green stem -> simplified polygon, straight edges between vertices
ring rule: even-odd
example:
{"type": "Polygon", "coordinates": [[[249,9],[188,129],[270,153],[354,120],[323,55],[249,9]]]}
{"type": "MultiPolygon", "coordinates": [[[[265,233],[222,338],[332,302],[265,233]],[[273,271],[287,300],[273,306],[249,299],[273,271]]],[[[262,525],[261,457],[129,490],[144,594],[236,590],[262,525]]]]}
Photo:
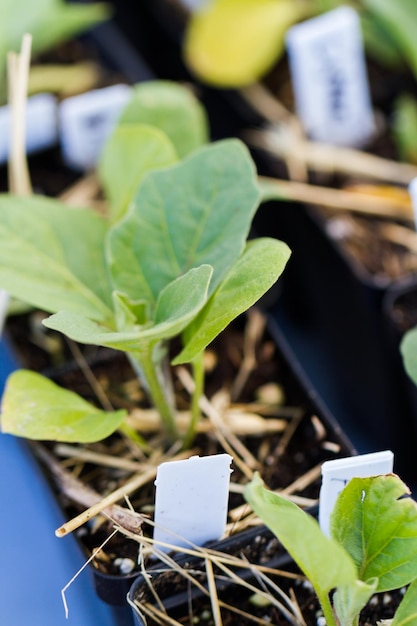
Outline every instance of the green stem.
{"type": "Polygon", "coordinates": [[[323,612],[324,617],[326,621],[326,626],[338,626],[335,618],[330,600],[328,593],[322,593],[316,592],[323,612]]]}
{"type": "Polygon", "coordinates": [[[174,442],[178,439],[178,433],[175,418],[176,411],[173,396],[171,379],[166,366],[166,352],[163,346],[159,345],[157,346],[149,346],[148,351],[134,352],[130,352],[129,357],[132,365],[145,386],[148,393],[155,407],[158,411],[165,430],[170,440],[174,442]]]}
{"type": "Polygon", "coordinates": [[[196,432],[197,425],[201,415],[200,407],[199,403],[204,390],[205,375],[204,368],[204,350],[192,361],[193,374],[195,387],[191,399],[191,416],[187,431],[184,438],[183,447],[186,449],[192,445],[196,432]]]}

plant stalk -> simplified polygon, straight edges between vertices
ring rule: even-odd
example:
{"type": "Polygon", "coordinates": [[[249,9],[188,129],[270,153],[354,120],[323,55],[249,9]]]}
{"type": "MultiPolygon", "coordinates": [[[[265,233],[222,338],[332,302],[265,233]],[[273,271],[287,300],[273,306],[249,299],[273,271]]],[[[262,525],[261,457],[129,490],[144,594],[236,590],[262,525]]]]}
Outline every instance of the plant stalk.
{"type": "Polygon", "coordinates": [[[129,352],[129,359],[135,371],[144,385],[146,390],[159,414],[167,435],[171,441],[175,442],[178,438],[178,432],[175,419],[176,411],[171,379],[166,362],[167,357],[165,348],[160,344],[152,346],[149,346],[147,351],[133,352],[129,352]]]}
{"type": "Polygon", "coordinates": [[[323,613],[326,622],[326,626],[337,626],[337,624],[332,607],[328,593],[320,593],[316,590],[317,594],[323,613]]]}

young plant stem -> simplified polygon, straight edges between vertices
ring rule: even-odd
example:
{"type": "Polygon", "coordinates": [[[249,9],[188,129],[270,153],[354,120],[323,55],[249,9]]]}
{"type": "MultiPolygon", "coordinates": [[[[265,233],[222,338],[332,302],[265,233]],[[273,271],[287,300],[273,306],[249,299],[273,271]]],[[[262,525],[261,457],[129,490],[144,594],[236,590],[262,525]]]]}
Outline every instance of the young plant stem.
{"type": "Polygon", "coordinates": [[[204,370],[204,350],[192,362],[193,376],[195,385],[191,397],[191,415],[189,424],[183,442],[183,448],[185,449],[189,448],[192,444],[197,430],[197,426],[201,416],[200,404],[201,398],[204,392],[205,373],[204,370]]]}
{"type": "Polygon", "coordinates": [[[338,626],[334,615],[333,610],[328,593],[319,593],[317,590],[317,595],[322,609],[326,624],[326,626],[338,626]]]}
{"type": "Polygon", "coordinates": [[[171,442],[175,442],[178,438],[178,432],[175,419],[176,412],[172,389],[172,383],[166,361],[166,351],[162,345],[156,346],[149,346],[147,351],[133,352],[129,352],[129,359],[135,371],[138,375],[158,412],[167,435],[171,442]]]}

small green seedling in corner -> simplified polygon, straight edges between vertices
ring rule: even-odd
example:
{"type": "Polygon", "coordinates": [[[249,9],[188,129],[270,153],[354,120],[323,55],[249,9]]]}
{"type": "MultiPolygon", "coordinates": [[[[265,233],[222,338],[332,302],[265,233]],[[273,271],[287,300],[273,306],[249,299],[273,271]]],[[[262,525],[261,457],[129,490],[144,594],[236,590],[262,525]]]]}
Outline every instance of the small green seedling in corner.
{"type": "MultiPolygon", "coordinates": [[[[254,304],[276,281],[284,269],[290,253],[285,243],[271,238],[247,240],[252,219],[258,207],[260,196],[255,168],[247,149],[240,140],[226,140],[192,149],[183,160],[178,155],[180,138],[168,137],[169,123],[164,132],[146,124],[133,124],[128,132],[109,139],[117,154],[126,149],[132,169],[120,177],[116,159],[107,154],[100,171],[107,179],[106,189],[113,204],[110,218],[104,218],[87,209],[69,208],[60,202],[38,196],[26,198],[0,195],[0,286],[12,295],[52,314],[43,324],[81,343],[111,347],[127,354],[159,414],[169,440],[177,441],[176,410],[169,365],[170,345],[173,338],[181,338],[182,346],[173,363],[191,363],[196,387],[189,430],[185,437],[185,446],[191,442],[199,414],[198,401],[203,389],[203,354],[206,347],[230,322],[254,304]],[[129,145],[129,135],[133,142],[140,138],[139,158],[134,145],[129,145]],[[120,179],[125,180],[126,194],[120,186],[120,179]]],[[[9,377],[2,403],[2,431],[32,438],[68,441],[100,439],[97,421],[106,421],[106,434],[118,428],[123,417],[121,413],[101,415],[84,405],[74,409],[74,397],[52,384],[37,383],[41,376],[20,369],[9,377]],[[45,409],[52,396],[59,393],[61,401],[55,400],[56,412],[45,409]]],[[[120,124],[132,124],[130,114],[120,124]]]]}
{"type": "Polygon", "coordinates": [[[256,513],[273,532],[312,584],[322,607],[327,626],[357,626],[361,611],[374,593],[394,590],[410,584],[390,626],[417,625],[417,504],[409,497],[409,489],[396,475],[388,475],[351,479],[339,496],[331,516],[331,536],[327,537],[321,530],[317,521],[290,501],[266,489],[258,474],[246,488],[245,497],[256,513]]]}

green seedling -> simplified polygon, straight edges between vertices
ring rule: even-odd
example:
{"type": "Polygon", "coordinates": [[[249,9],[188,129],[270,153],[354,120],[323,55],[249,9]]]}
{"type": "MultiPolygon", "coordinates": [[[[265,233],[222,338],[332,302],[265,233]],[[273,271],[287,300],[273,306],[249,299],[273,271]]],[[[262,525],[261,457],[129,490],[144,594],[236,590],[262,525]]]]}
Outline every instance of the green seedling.
{"type": "Polygon", "coordinates": [[[83,32],[102,21],[109,18],[111,12],[109,4],[101,3],[90,3],[86,4],[74,3],[69,3],[63,0],[21,0],[17,3],[10,0],[0,0],[0,22],[2,26],[2,36],[0,42],[0,99],[5,103],[7,90],[6,67],[7,54],[11,51],[17,52],[20,48],[22,38],[25,33],[30,33],[32,37],[32,52],[34,56],[50,50],[55,46],[83,32]]]}
{"type": "Polygon", "coordinates": [[[331,537],[324,535],[315,519],[288,500],[266,489],[258,474],[246,488],[245,497],[253,509],[276,536],[312,584],[322,607],[327,626],[357,626],[360,612],[374,593],[394,590],[410,584],[391,624],[395,626],[417,624],[417,505],[409,496],[409,489],[396,475],[389,475],[351,479],[339,495],[331,517],[331,537]]]}
{"type": "MultiPolygon", "coordinates": [[[[175,404],[170,377],[169,352],[171,340],[181,338],[182,348],[173,360],[174,364],[191,363],[196,383],[193,413],[185,444],[192,440],[198,413],[198,401],[203,385],[203,354],[206,347],[231,321],[250,307],[277,281],[291,253],[283,242],[268,238],[247,241],[251,222],[260,200],[255,167],[245,146],[239,140],[228,140],[200,147],[180,161],[179,150],[162,130],[143,124],[132,124],[128,135],[123,133],[124,120],[110,141],[115,152],[102,160],[101,173],[106,176],[106,187],[113,206],[111,218],[100,217],[91,210],[70,208],[57,201],[40,197],[22,198],[4,194],[0,196],[0,286],[12,295],[52,314],[43,324],[79,342],[105,346],[126,352],[157,409],[170,440],[176,440],[175,404]],[[124,148],[129,156],[130,170],[122,173],[114,155],[123,153],[124,148]],[[125,195],[119,176],[127,187],[125,195]],[[134,158],[136,148],[141,156],[134,158]]],[[[63,394],[56,413],[46,410],[34,377],[21,369],[10,376],[3,399],[2,427],[4,431],[37,439],[84,440],[89,407],[80,407],[79,413],[66,408],[73,401],[56,386],[54,392],[63,394]]],[[[92,433],[99,418],[96,412],[91,418],[92,433]]],[[[114,417],[112,428],[117,429],[121,418],[120,414],[114,417]]],[[[49,384],[45,389],[45,403],[52,392],[49,384]]]]}

